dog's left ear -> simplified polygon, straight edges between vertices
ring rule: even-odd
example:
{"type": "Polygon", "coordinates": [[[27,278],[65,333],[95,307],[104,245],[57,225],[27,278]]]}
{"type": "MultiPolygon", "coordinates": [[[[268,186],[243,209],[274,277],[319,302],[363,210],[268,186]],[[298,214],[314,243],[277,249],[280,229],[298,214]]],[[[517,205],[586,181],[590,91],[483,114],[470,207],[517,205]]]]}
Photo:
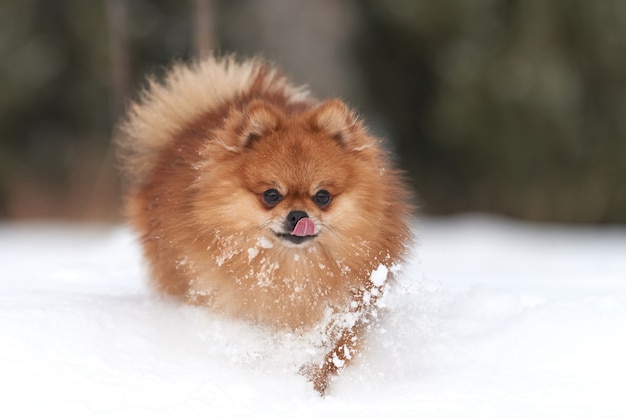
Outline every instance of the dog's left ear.
{"type": "Polygon", "coordinates": [[[372,146],[375,144],[375,140],[368,135],[362,124],[353,111],[351,111],[340,99],[332,99],[323,102],[309,112],[307,120],[310,128],[315,132],[325,132],[344,146],[353,151],[359,151],[372,146]]]}
{"type": "Polygon", "coordinates": [[[329,135],[338,142],[352,151],[360,151],[375,145],[375,139],[369,136],[366,131],[361,122],[351,110],[339,99],[333,99],[323,102],[313,109],[309,111],[308,121],[310,129],[316,132],[323,132],[329,135]]]}

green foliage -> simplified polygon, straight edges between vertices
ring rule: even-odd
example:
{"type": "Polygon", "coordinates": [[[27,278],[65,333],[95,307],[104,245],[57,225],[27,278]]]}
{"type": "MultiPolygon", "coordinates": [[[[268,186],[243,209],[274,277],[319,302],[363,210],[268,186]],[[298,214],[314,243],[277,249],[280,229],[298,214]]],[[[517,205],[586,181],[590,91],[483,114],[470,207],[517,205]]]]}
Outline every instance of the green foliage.
{"type": "MultiPolygon", "coordinates": [[[[626,2],[619,0],[362,0],[351,0],[361,32],[356,35],[355,56],[367,88],[358,102],[385,126],[419,194],[423,211],[437,214],[464,211],[489,211],[535,220],[583,222],[626,222],[626,2]]],[[[114,172],[109,142],[115,117],[112,47],[107,8],[111,1],[87,2],[76,0],[2,0],[0,8],[0,216],[17,216],[43,201],[57,200],[58,212],[44,207],[33,212],[70,215],[84,211],[88,201],[97,201],[105,213],[118,204],[115,188],[92,186],[115,181],[106,171],[114,172]]],[[[193,3],[168,0],[124,0],[127,16],[130,93],[135,95],[146,74],[158,73],[173,59],[186,59],[192,54],[193,3]]],[[[264,20],[249,14],[257,0],[217,1],[219,15],[215,17],[223,52],[250,51],[263,46],[242,43],[244,30],[262,30],[264,20]]]]}
{"type": "MultiPolygon", "coordinates": [[[[78,0],[3,0],[0,6],[0,131],[0,216],[82,216],[91,202],[97,200],[105,217],[119,213],[117,196],[99,196],[104,191],[94,187],[105,177],[114,183],[110,143],[112,128],[115,124],[110,35],[106,10],[107,2],[86,2],[78,0]]],[[[153,73],[172,59],[187,55],[190,50],[189,34],[190,6],[185,2],[134,0],[125,3],[128,11],[128,41],[134,92],[147,73],[153,73]]],[[[107,184],[105,188],[109,193],[116,188],[107,184]]]]}
{"type": "Polygon", "coordinates": [[[426,212],[447,213],[463,210],[498,212],[530,219],[559,221],[626,222],[626,3],[617,0],[600,2],[525,0],[442,1],[415,0],[411,1],[366,1],[367,34],[360,46],[360,54],[371,85],[372,101],[386,117],[404,164],[411,174],[426,212]]]}

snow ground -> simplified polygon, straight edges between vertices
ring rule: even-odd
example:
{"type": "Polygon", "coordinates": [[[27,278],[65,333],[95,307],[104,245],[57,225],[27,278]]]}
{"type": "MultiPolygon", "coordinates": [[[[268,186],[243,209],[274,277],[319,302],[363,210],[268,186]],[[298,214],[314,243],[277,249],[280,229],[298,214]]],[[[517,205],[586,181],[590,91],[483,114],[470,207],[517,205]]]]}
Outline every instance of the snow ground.
{"type": "Polygon", "coordinates": [[[125,228],[63,224],[0,225],[0,409],[2,416],[151,417],[223,416],[288,417],[414,416],[433,417],[626,417],[626,228],[574,228],[518,223],[491,217],[465,216],[456,218],[423,220],[418,226],[416,252],[385,299],[388,310],[359,362],[337,379],[328,397],[320,398],[297,372],[296,364],[306,347],[295,335],[274,335],[257,327],[221,318],[203,310],[160,299],[146,289],[139,251],[131,234],[125,228]]]}

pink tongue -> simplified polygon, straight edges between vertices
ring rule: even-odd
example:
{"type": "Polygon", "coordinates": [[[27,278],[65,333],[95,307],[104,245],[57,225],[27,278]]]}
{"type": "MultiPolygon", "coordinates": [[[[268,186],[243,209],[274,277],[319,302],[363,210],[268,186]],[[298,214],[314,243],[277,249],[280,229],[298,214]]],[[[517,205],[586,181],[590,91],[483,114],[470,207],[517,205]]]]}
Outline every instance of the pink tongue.
{"type": "Polygon", "coordinates": [[[290,235],[302,237],[307,236],[314,235],[315,231],[315,226],[312,220],[308,218],[301,218],[297,223],[290,235]]]}

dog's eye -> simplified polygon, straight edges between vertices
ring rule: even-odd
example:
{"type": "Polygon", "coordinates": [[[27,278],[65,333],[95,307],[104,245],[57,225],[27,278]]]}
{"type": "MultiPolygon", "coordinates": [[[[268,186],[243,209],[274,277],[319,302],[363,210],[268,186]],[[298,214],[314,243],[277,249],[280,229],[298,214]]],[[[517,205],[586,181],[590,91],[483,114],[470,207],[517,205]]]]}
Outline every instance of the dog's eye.
{"type": "Polygon", "coordinates": [[[317,206],[321,207],[325,207],[329,205],[331,201],[331,196],[329,192],[325,190],[319,190],[312,198],[312,199],[317,206]]]}
{"type": "Polygon", "coordinates": [[[272,207],[276,205],[281,201],[282,201],[283,197],[276,189],[269,189],[262,193],[262,198],[265,204],[271,207],[272,207]]]}

